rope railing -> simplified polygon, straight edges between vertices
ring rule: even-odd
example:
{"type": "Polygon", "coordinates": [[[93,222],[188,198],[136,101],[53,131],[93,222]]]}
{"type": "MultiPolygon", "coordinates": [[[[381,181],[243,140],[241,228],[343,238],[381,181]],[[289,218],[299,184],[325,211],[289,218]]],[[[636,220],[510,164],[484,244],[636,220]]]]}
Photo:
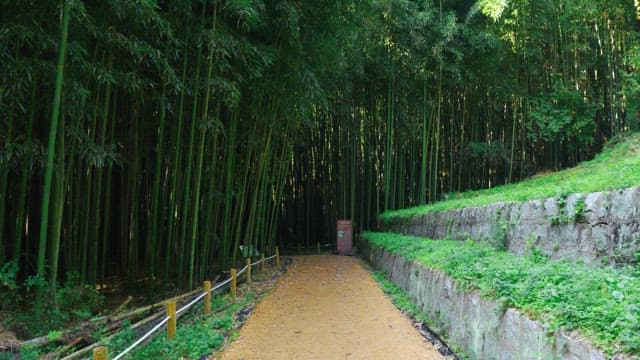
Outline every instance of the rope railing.
{"type": "MultiPolygon", "coordinates": [[[[166,302],[167,316],[161,320],[128,347],[112,359],[119,360],[160,330],[163,326],[167,325],[167,335],[170,340],[174,337],[176,330],[176,323],[179,316],[186,312],[203,299],[205,299],[205,313],[210,313],[210,297],[213,292],[222,288],[230,284],[232,298],[236,298],[237,280],[243,274],[247,273],[247,282],[251,282],[251,267],[261,264],[262,271],[264,263],[276,258],[276,266],[280,267],[279,251],[276,246],[275,255],[265,258],[263,254],[261,259],[253,263],[249,261],[243,268],[236,272],[236,269],[231,269],[231,277],[216,284],[212,288],[210,282],[206,281],[203,292],[195,296],[193,299],[176,311],[175,300],[166,302]]],[[[108,360],[108,352],[106,346],[100,346],[93,349],[93,360],[108,360]]]]}
{"type": "MultiPolygon", "coordinates": [[[[252,267],[260,264],[263,260],[262,259],[255,262],[249,264],[252,266],[252,267]]],[[[266,262],[266,259],[265,260],[266,262]]]]}
{"type": "Polygon", "coordinates": [[[117,360],[121,359],[128,353],[152,335],[157,331],[163,326],[168,323],[171,317],[167,316],[162,320],[148,332],[146,333],[141,337],[122,352],[113,359],[113,360],[117,360]]]}
{"type": "Polygon", "coordinates": [[[264,261],[270,261],[270,260],[275,258],[276,256],[277,255],[273,255],[270,257],[258,260],[255,262],[251,263],[251,265],[252,267],[258,265],[264,261]]]}
{"type": "Polygon", "coordinates": [[[196,297],[190,302],[178,310],[176,311],[176,315],[180,315],[181,313],[186,311],[188,310],[199,301],[204,298],[207,294],[207,292],[204,292],[202,293],[196,297]]]}
{"type": "Polygon", "coordinates": [[[232,281],[232,278],[231,278],[226,279],[226,280],[219,283],[214,287],[210,290],[211,293],[216,290],[228,284],[232,281]]]}
{"type": "Polygon", "coordinates": [[[238,277],[242,275],[242,274],[246,272],[249,266],[247,264],[246,266],[242,268],[242,269],[237,272],[236,277],[238,277]]]}

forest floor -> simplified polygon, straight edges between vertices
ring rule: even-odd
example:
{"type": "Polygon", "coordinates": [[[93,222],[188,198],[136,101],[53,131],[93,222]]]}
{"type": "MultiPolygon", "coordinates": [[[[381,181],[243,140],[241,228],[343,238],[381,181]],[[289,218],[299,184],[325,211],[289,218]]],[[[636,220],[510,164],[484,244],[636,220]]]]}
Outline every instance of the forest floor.
{"type": "Polygon", "coordinates": [[[383,293],[369,273],[361,266],[357,258],[327,255],[294,257],[293,263],[286,275],[279,279],[274,290],[257,305],[255,310],[240,332],[238,338],[222,351],[208,358],[219,360],[242,359],[274,359],[293,358],[316,359],[444,359],[440,354],[412,325],[411,321],[400,312],[383,293]]]}

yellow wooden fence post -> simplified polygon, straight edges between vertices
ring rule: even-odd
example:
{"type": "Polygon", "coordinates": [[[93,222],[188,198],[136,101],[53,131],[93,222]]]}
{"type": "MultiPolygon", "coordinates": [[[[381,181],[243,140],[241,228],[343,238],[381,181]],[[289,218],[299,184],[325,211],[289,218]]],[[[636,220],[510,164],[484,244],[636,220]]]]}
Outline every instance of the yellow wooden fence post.
{"type": "Polygon", "coordinates": [[[210,314],[211,310],[211,281],[204,281],[204,285],[203,285],[205,293],[206,294],[204,298],[204,313],[206,314],[210,314]]]}
{"type": "Polygon", "coordinates": [[[237,271],[235,268],[231,268],[233,269],[230,269],[231,281],[231,286],[230,284],[232,298],[236,299],[237,287],[237,276],[236,278],[237,271]]]}
{"type": "Polygon", "coordinates": [[[176,302],[175,300],[171,300],[166,303],[166,310],[167,316],[170,316],[169,320],[167,324],[167,337],[170,341],[171,340],[173,339],[176,333],[176,327],[177,323],[176,316],[176,302]]]}
{"type": "Polygon", "coordinates": [[[279,270],[280,266],[280,262],[279,249],[276,245],[275,249],[276,261],[276,266],[279,270]]]}
{"type": "Polygon", "coordinates": [[[100,346],[93,349],[93,360],[107,360],[108,358],[108,354],[107,347],[105,346],[100,346]]]}
{"type": "Polygon", "coordinates": [[[247,283],[251,283],[252,281],[252,273],[251,258],[247,258],[246,260],[247,272],[247,283]]]}

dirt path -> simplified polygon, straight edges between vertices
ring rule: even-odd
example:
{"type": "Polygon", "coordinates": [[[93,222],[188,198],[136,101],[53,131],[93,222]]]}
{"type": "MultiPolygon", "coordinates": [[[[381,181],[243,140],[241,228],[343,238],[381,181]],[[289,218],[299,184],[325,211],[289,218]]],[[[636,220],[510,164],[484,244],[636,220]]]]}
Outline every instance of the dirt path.
{"type": "Polygon", "coordinates": [[[260,303],[240,332],[240,337],[221,353],[213,355],[213,359],[390,359],[442,359],[441,355],[414,329],[410,321],[402,315],[384,295],[370,275],[360,265],[357,258],[327,255],[319,256],[296,257],[287,274],[279,280],[274,290],[260,303]]]}

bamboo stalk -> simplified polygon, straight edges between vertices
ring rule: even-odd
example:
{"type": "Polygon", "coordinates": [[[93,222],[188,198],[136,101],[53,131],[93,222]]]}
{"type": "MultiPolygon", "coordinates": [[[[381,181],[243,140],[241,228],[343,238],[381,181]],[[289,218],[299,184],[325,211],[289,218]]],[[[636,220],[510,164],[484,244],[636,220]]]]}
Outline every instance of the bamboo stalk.
{"type": "MultiPolygon", "coordinates": [[[[54,160],[60,110],[62,87],[69,23],[70,1],[66,0],[63,7],[61,32],[54,95],[51,119],[51,126],[49,134],[47,158],[47,163],[45,169],[45,174],[41,217],[40,224],[40,230],[37,263],[37,275],[41,278],[45,278],[45,259],[47,243],[47,236],[49,217],[49,210],[51,195],[51,189],[53,174],[54,160]]],[[[37,320],[41,319],[41,308],[44,294],[41,288],[38,288],[34,309],[37,320]]]]}

